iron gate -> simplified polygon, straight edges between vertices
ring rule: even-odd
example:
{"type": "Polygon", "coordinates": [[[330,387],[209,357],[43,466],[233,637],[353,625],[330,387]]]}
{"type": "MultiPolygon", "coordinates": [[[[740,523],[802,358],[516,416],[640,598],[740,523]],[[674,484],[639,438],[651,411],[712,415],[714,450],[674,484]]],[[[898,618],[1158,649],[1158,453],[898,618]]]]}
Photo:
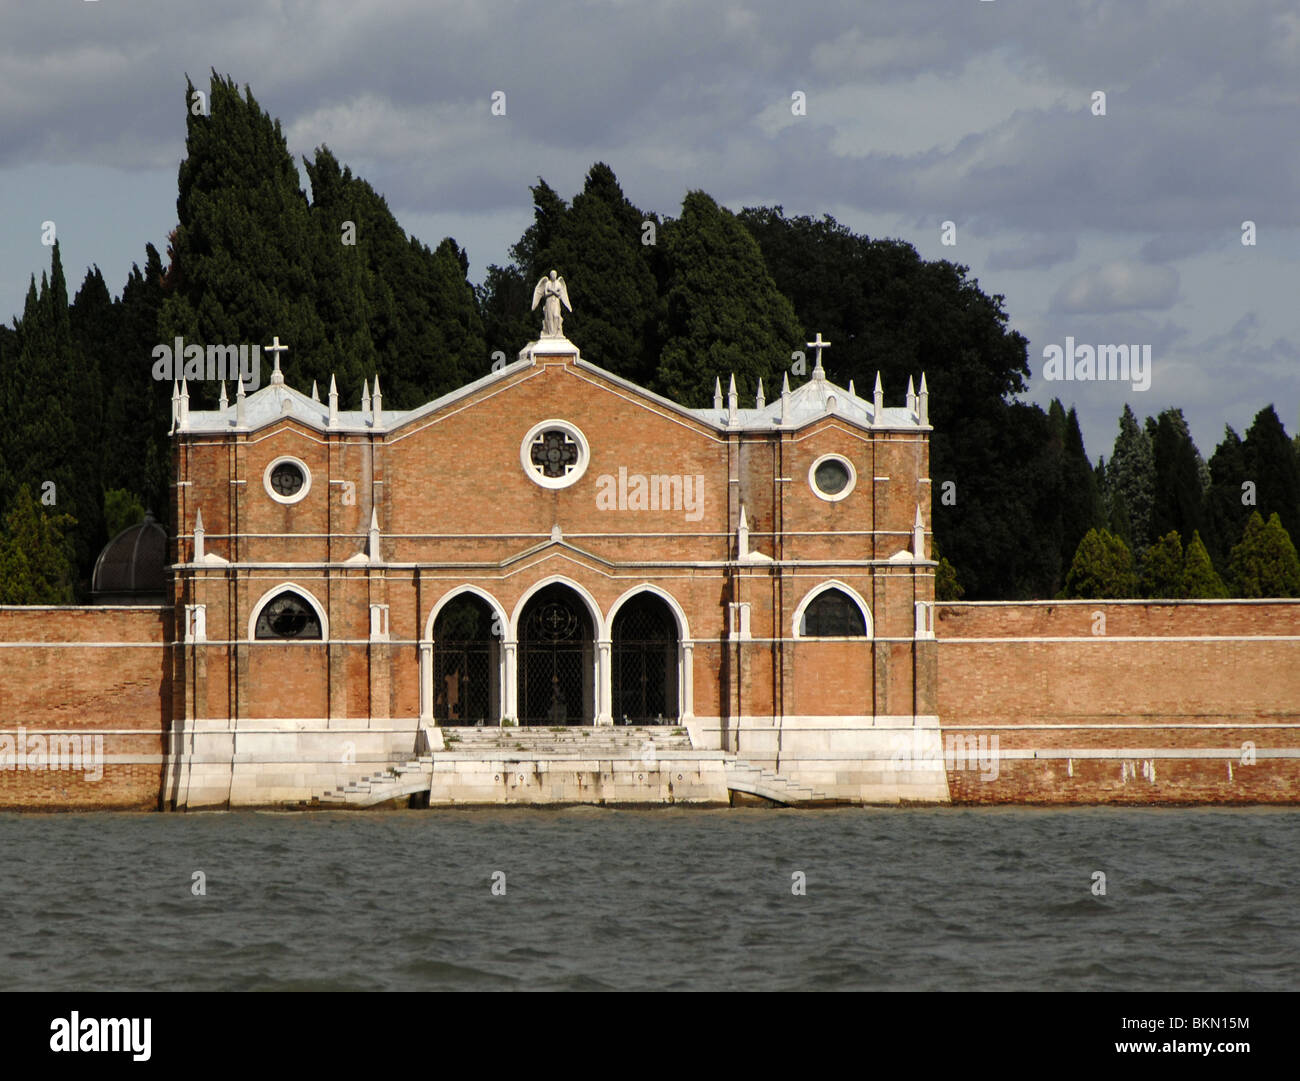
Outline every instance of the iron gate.
{"type": "Polygon", "coordinates": [[[437,617],[434,629],[434,715],[438,725],[476,725],[482,723],[496,723],[499,716],[496,703],[499,665],[499,644],[492,634],[492,610],[481,598],[466,596],[452,600],[437,617]]]}
{"type": "Polygon", "coordinates": [[[614,621],[612,633],[612,701],[614,722],[626,724],[649,724],[675,722],[678,716],[677,687],[678,678],[676,621],[665,603],[652,594],[644,593],[630,599],[620,609],[614,621]]]}
{"type": "Polygon", "coordinates": [[[519,719],[521,724],[553,726],[589,724],[594,720],[592,670],[592,635],[589,618],[580,601],[561,585],[543,589],[531,602],[522,620],[519,648],[519,719]]]}

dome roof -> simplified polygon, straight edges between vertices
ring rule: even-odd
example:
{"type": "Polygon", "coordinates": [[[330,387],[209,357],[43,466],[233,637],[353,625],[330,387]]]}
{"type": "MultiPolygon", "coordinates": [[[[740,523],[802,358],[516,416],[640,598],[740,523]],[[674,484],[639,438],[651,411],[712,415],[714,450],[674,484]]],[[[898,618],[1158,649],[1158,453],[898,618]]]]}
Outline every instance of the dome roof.
{"type": "Polygon", "coordinates": [[[105,546],[95,564],[92,581],[92,593],[120,595],[164,594],[166,588],[167,534],[150,513],[143,521],[122,531],[105,546]]]}

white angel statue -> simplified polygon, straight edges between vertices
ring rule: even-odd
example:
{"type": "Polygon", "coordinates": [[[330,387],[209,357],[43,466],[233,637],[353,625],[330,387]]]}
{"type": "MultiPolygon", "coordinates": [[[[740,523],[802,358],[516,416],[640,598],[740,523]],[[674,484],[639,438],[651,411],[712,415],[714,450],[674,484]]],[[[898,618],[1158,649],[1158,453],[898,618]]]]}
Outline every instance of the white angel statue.
{"type": "Polygon", "coordinates": [[[530,310],[535,310],[541,301],[545,300],[542,337],[563,337],[561,303],[567,310],[572,311],[571,305],[564,279],[558,276],[556,270],[551,270],[548,277],[541,278],[535,288],[530,310]]]}

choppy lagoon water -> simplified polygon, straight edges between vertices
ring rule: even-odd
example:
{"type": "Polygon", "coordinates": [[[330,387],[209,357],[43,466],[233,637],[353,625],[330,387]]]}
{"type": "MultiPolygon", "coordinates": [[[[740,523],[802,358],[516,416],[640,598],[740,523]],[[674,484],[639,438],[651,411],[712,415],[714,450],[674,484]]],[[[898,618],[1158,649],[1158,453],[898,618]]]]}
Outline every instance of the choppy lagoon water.
{"type": "Polygon", "coordinates": [[[1192,990],[1296,989],[1300,945],[1300,811],[1285,809],[616,810],[583,808],[557,811],[501,810],[386,813],[147,815],[0,815],[0,987],[4,989],[1055,989],[1192,990]],[[1106,873],[1106,897],[1092,894],[1094,871],[1106,873]],[[505,872],[505,895],[492,895],[493,872],[505,872]],[[806,896],[792,894],[793,873],[806,875],[806,896]],[[196,871],[205,876],[206,896],[191,892],[196,871]]]}

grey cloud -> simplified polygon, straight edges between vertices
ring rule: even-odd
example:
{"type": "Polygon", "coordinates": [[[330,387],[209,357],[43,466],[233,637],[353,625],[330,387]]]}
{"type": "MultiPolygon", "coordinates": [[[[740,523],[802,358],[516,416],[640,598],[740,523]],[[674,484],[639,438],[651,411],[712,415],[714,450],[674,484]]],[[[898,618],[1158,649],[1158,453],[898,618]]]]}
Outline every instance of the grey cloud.
{"type": "Polygon", "coordinates": [[[987,266],[994,270],[1018,270],[1047,268],[1072,259],[1077,255],[1078,246],[1075,235],[1037,235],[1014,247],[998,249],[992,252],[987,259],[987,266]]]}
{"type": "Polygon", "coordinates": [[[1172,306],[1178,295],[1179,275],[1173,268],[1125,261],[1114,261],[1084,271],[1071,277],[1057,292],[1051,302],[1052,311],[1067,313],[1102,313],[1146,309],[1164,309],[1172,306]]]}

